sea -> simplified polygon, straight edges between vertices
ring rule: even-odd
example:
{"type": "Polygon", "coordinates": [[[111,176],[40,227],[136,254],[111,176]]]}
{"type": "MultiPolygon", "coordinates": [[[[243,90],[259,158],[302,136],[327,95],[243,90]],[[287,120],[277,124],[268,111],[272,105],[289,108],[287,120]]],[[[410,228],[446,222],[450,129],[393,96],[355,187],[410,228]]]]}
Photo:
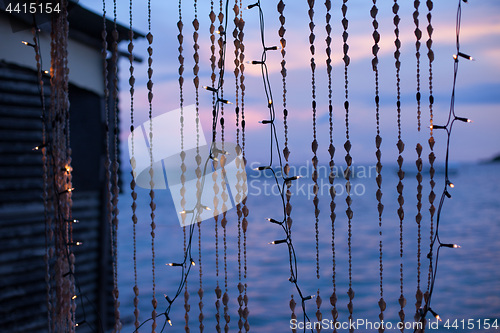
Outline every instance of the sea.
{"type": "MultiPolygon", "coordinates": [[[[217,225],[212,217],[200,223],[201,236],[196,225],[193,236],[191,257],[195,262],[188,275],[186,285],[190,310],[185,318],[184,287],[178,298],[173,301],[169,315],[172,325],[166,324],[164,315],[157,318],[158,332],[185,332],[186,320],[190,332],[200,332],[198,288],[203,287],[203,332],[216,332],[216,286],[228,293],[229,332],[238,332],[238,284],[241,280],[247,287],[250,332],[291,332],[294,325],[300,333],[304,324],[300,299],[294,285],[290,281],[289,253],[286,244],[273,245],[268,243],[284,238],[284,230],[278,225],[268,222],[266,218],[282,219],[282,203],[269,172],[247,169],[248,193],[246,204],[249,210],[245,249],[235,207],[227,211],[226,240],[219,219],[217,225]],[[297,322],[291,322],[290,302],[292,294],[296,303],[297,322]]],[[[398,331],[401,288],[400,267],[403,263],[403,293],[407,301],[405,308],[407,325],[413,325],[417,286],[424,292],[428,289],[430,226],[429,200],[430,176],[424,167],[422,186],[421,256],[418,260],[417,183],[415,165],[408,163],[404,181],[404,215],[401,259],[400,221],[398,215],[397,166],[385,165],[382,174],[382,202],[384,206],[380,230],[376,196],[377,187],[375,166],[354,164],[352,178],[351,283],[355,296],[353,300],[353,318],[357,332],[377,332],[379,327],[380,272],[379,245],[382,240],[382,281],[383,297],[387,305],[384,315],[385,331],[398,331]]],[[[454,187],[447,189],[452,198],[445,198],[440,220],[440,238],[443,243],[459,244],[461,248],[441,248],[431,308],[440,315],[442,322],[429,317],[427,332],[494,332],[500,328],[500,163],[463,163],[452,165],[449,171],[454,187]]],[[[291,173],[305,176],[293,182],[291,189],[292,238],[297,260],[298,284],[304,296],[320,294],[321,303],[314,298],[305,302],[306,312],[312,323],[317,322],[318,303],[321,314],[322,333],[333,331],[330,297],[336,287],[339,332],[347,332],[349,276],[348,225],[345,180],[340,169],[336,175],[335,190],[334,252],[332,249],[332,225],[327,167],[321,165],[319,175],[319,210],[318,231],[316,235],[311,172],[310,167],[292,167],[291,173]],[[316,236],[318,234],[319,279],[317,275],[316,251],[316,236]]],[[[154,261],[153,265],[149,190],[137,188],[136,267],[134,271],[133,230],[129,173],[125,172],[123,178],[123,192],[119,198],[120,222],[118,233],[118,277],[122,332],[134,332],[134,297],[133,288],[136,278],[139,289],[140,332],[151,331],[154,268],[154,294],[158,302],[157,314],[164,312],[169,304],[164,295],[174,298],[182,277],[182,267],[172,267],[165,264],[183,261],[184,234],[169,189],[155,191],[155,216],[154,261]]],[[[445,187],[443,170],[438,168],[435,175],[436,207],[445,187]]],[[[220,327],[225,330],[224,307],[220,305],[220,327]]],[[[413,326],[407,326],[405,332],[413,332],[413,326]]]]}

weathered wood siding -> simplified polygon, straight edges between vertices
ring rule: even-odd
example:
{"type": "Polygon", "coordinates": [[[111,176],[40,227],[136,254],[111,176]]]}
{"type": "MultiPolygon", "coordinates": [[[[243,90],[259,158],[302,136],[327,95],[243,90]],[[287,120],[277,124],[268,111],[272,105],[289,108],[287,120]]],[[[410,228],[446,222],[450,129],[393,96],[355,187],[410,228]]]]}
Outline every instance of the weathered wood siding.
{"type": "MultiPolygon", "coordinates": [[[[36,74],[32,71],[0,62],[0,332],[47,332],[45,268],[44,256],[45,250],[45,229],[42,196],[42,154],[31,149],[41,142],[41,107],[36,74]]],[[[104,225],[102,201],[103,190],[102,155],[103,150],[102,99],[93,93],[70,86],[71,137],[73,152],[73,183],[76,190],[73,195],[73,216],[81,222],[74,225],[74,239],[83,241],[83,246],[74,247],[76,262],[75,273],[82,292],[87,321],[95,327],[108,326],[113,315],[112,288],[112,278],[109,251],[108,226],[104,225]]],[[[81,303],[77,302],[77,320],[81,320],[83,316],[81,303]]],[[[48,79],[45,86],[46,102],[50,99],[50,85],[48,79]]],[[[78,332],[91,332],[89,325],[83,325],[78,332]]]]}

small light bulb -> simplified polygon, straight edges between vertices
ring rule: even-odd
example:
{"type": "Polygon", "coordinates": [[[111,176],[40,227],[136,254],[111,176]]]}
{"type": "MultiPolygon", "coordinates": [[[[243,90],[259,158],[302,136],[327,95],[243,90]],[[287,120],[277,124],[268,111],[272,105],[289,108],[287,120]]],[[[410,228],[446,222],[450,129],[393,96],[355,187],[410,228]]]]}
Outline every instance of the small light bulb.
{"type": "Polygon", "coordinates": [[[233,103],[225,99],[218,99],[218,101],[224,104],[233,104],[233,103]]]}
{"type": "Polygon", "coordinates": [[[429,307],[429,312],[431,312],[431,313],[437,320],[442,321],[442,320],[439,315],[430,308],[429,307]]]}
{"type": "Polygon", "coordinates": [[[72,298],[72,300],[75,300],[77,297],[77,295],[73,295],[72,298]]]}
{"type": "Polygon", "coordinates": [[[271,218],[270,218],[265,219],[272,223],[278,224],[282,224],[283,223],[276,220],[271,218]]]}
{"type": "Polygon", "coordinates": [[[45,143],[40,145],[33,147],[35,148],[32,148],[33,151],[37,151],[43,148],[47,147],[47,144],[45,143]]]}
{"type": "Polygon", "coordinates": [[[302,176],[298,175],[300,176],[295,176],[287,178],[284,179],[285,182],[287,182],[299,179],[300,178],[302,178],[302,176]]]}
{"type": "Polygon", "coordinates": [[[25,46],[35,47],[35,45],[26,41],[22,41],[22,44],[27,45],[25,46]]]}
{"type": "Polygon", "coordinates": [[[461,246],[456,244],[453,244],[453,248],[461,248],[461,246]]]}
{"type": "Polygon", "coordinates": [[[276,240],[272,242],[271,242],[267,244],[275,245],[287,242],[287,239],[284,239],[280,240],[276,240]]]}
{"type": "Polygon", "coordinates": [[[244,9],[248,9],[247,10],[252,8],[259,5],[257,4],[259,3],[255,3],[250,5],[249,5],[244,9]]]}
{"type": "Polygon", "coordinates": [[[471,56],[461,52],[458,52],[458,54],[454,54],[453,57],[456,60],[458,60],[458,57],[461,57],[468,60],[474,61],[475,59],[471,56]]]}
{"type": "Polygon", "coordinates": [[[170,319],[167,320],[170,326],[172,326],[172,323],[170,319]]]}
{"type": "Polygon", "coordinates": [[[165,265],[167,265],[173,267],[180,267],[184,265],[180,263],[169,263],[165,265]]]}
{"type": "Polygon", "coordinates": [[[74,244],[77,246],[79,246],[83,244],[82,242],[78,241],[74,244]]]}
{"type": "Polygon", "coordinates": [[[203,86],[203,88],[209,91],[213,92],[217,92],[217,89],[209,86],[203,86]]]}
{"type": "Polygon", "coordinates": [[[461,117],[455,117],[455,121],[456,120],[469,123],[473,122],[472,120],[467,118],[461,117]]]}
{"type": "Polygon", "coordinates": [[[191,259],[191,265],[194,266],[196,265],[195,261],[191,259]]]}

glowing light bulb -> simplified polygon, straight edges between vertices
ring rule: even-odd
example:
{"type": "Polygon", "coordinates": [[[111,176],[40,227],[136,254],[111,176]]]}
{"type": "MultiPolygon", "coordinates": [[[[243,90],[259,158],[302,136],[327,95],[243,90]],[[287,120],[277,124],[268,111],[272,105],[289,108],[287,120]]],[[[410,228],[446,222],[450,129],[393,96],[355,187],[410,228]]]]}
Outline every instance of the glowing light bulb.
{"type": "Polygon", "coordinates": [[[269,166],[261,166],[259,167],[253,168],[254,171],[260,171],[270,169],[272,168],[269,166]]]}
{"type": "Polygon", "coordinates": [[[284,181],[287,182],[299,179],[300,178],[302,178],[302,176],[292,176],[294,177],[285,178],[284,181]]]}
{"type": "Polygon", "coordinates": [[[437,320],[442,321],[442,320],[439,315],[430,308],[429,307],[429,312],[431,312],[431,313],[437,320]]]}
{"type": "Polygon", "coordinates": [[[26,41],[21,41],[21,43],[27,46],[35,47],[35,45],[26,41]]]}
{"type": "Polygon", "coordinates": [[[246,7],[245,9],[247,9],[247,10],[252,8],[259,5],[257,4],[259,3],[256,3],[252,4],[246,7]]]}
{"type": "Polygon", "coordinates": [[[218,99],[218,101],[224,104],[233,104],[233,103],[225,99],[218,99]]]}
{"type": "Polygon", "coordinates": [[[75,300],[77,297],[77,295],[73,295],[72,298],[72,300],[75,300]]]}
{"type": "Polygon", "coordinates": [[[461,52],[458,52],[458,54],[454,54],[453,57],[456,60],[458,60],[458,57],[461,57],[468,60],[474,61],[475,59],[471,56],[461,52]]]}
{"type": "Polygon", "coordinates": [[[209,91],[213,92],[217,92],[217,89],[209,86],[203,86],[203,88],[209,91]]]}
{"type": "Polygon", "coordinates": [[[455,117],[455,121],[456,120],[469,123],[473,122],[472,120],[467,118],[461,117],[455,117]]]}
{"type": "Polygon", "coordinates": [[[265,219],[272,223],[278,224],[282,224],[282,222],[276,220],[271,218],[267,218],[265,219]]]}
{"type": "Polygon", "coordinates": [[[39,145],[34,147],[35,148],[32,148],[33,151],[37,151],[41,149],[46,147],[48,145],[44,143],[44,144],[39,145]]]}

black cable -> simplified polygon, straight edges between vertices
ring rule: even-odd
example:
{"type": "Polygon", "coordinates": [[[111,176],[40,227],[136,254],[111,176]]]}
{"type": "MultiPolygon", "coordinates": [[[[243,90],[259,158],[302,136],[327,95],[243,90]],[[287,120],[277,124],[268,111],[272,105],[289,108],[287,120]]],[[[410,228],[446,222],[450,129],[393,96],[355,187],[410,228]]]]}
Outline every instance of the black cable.
{"type": "Polygon", "coordinates": [[[465,118],[455,116],[455,107],[456,85],[459,63],[459,56],[471,60],[472,58],[460,52],[460,44],[459,40],[460,36],[461,20],[461,7],[462,1],[467,2],[464,0],[459,0],[456,19],[456,53],[454,56],[454,70],[450,106],[447,122],[444,126],[432,125],[432,129],[444,129],[446,132],[446,144],[444,188],[441,196],[437,211],[436,220],[436,228],[435,233],[430,244],[430,250],[427,256],[430,261],[430,274],[429,291],[424,308],[420,312],[420,317],[419,321],[425,326],[427,313],[430,312],[438,319],[440,319],[438,314],[431,309],[431,303],[437,275],[440,251],[442,247],[458,248],[459,246],[455,244],[447,244],[442,242],[439,236],[439,230],[442,210],[446,199],[452,197],[448,191],[448,187],[452,188],[454,186],[449,179],[449,162],[451,135],[455,121],[470,122],[470,120],[465,118]]]}
{"type": "MultiPolygon", "coordinates": [[[[265,94],[269,111],[269,120],[261,122],[270,125],[270,160],[268,165],[256,169],[265,171],[268,170],[272,173],[279,192],[283,207],[283,218],[279,221],[270,218],[269,221],[275,224],[279,224],[282,228],[286,237],[284,240],[287,245],[289,254],[290,277],[289,280],[295,287],[301,299],[301,304],[304,322],[311,322],[306,310],[305,301],[315,296],[304,296],[298,282],[298,269],[296,253],[292,242],[291,231],[286,221],[287,216],[286,212],[285,193],[285,187],[289,182],[298,178],[298,176],[285,178],[281,154],[275,121],[276,117],[272,92],[266,60],[267,60],[267,51],[277,49],[277,47],[267,47],[265,43],[264,30],[264,16],[260,0],[247,8],[257,7],[259,12],[259,21],[261,42],[263,50],[260,61],[254,61],[250,63],[261,66],[261,70],[264,89],[265,94]],[[273,154],[275,148],[277,157],[279,162],[280,174],[279,178],[273,168],[273,154]],[[282,186],[278,178],[282,179],[282,186]]],[[[304,333],[306,330],[306,325],[304,325],[304,333]]]]}

